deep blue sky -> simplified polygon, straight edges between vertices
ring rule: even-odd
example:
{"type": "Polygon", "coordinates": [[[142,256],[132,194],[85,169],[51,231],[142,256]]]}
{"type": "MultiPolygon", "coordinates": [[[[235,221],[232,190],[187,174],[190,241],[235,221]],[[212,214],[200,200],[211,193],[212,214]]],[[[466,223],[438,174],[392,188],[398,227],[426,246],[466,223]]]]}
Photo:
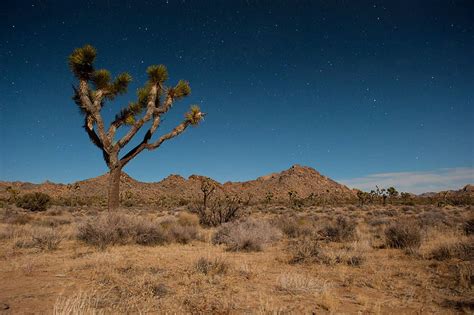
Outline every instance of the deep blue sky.
{"type": "Polygon", "coordinates": [[[108,68],[115,74],[127,70],[134,78],[127,95],[120,97],[104,109],[108,118],[134,98],[136,89],[146,81],[145,68],[151,64],[166,64],[170,73],[170,84],[186,78],[191,84],[193,95],[175,105],[160,128],[163,132],[175,127],[190,104],[198,103],[207,114],[205,122],[152,152],[144,152],[127,166],[125,171],[141,181],[158,181],[172,172],[187,176],[194,173],[208,175],[220,181],[251,179],[264,174],[285,169],[296,163],[314,167],[322,173],[336,179],[358,178],[377,173],[416,172],[456,168],[473,169],[474,151],[474,1],[147,1],[111,1],[7,1],[2,3],[1,24],[0,139],[1,143],[0,180],[45,181],[70,182],[100,175],[108,170],[99,151],[93,146],[82,128],[83,120],[71,98],[74,79],[67,66],[67,57],[75,47],[90,43],[99,50],[95,68],[108,68]]]}

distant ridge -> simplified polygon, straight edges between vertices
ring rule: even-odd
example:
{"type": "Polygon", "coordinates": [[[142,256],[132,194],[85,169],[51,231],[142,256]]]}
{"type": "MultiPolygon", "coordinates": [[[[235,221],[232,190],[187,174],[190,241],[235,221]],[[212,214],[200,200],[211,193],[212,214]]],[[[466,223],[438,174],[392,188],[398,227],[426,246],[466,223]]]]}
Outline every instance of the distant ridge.
{"type": "MultiPolygon", "coordinates": [[[[192,200],[201,197],[201,180],[205,178],[212,181],[217,187],[216,194],[223,196],[227,194],[240,197],[245,200],[260,202],[269,199],[275,201],[288,200],[290,193],[298,198],[311,198],[327,200],[332,202],[357,198],[356,196],[357,190],[349,188],[321,174],[313,168],[299,165],[293,165],[288,169],[281,172],[261,176],[254,180],[239,182],[227,182],[223,184],[206,177],[198,175],[191,175],[187,179],[179,175],[172,174],[160,181],[150,183],[137,181],[124,172],[121,176],[121,191],[122,195],[132,196],[145,203],[155,203],[163,199],[186,200],[192,200]]],[[[80,181],[70,184],[60,184],[47,181],[40,184],[35,184],[24,182],[0,182],[0,197],[8,196],[7,187],[11,187],[23,193],[39,191],[47,193],[56,198],[61,197],[67,198],[76,197],[94,197],[103,198],[107,197],[108,175],[107,173],[100,176],[80,181]]],[[[467,185],[460,190],[421,194],[420,197],[474,196],[474,185],[467,185]]]]}
{"type": "MultiPolygon", "coordinates": [[[[317,198],[331,198],[342,199],[355,197],[355,191],[321,174],[311,167],[293,165],[292,167],[279,173],[274,173],[256,178],[258,179],[242,182],[227,182],[223,184],[211,179],[217,187],[217,194],[231,194],[255,201],[262,201],[271,196],[272,200],[287,200],[290,192],[302,199],[311,196],[317,198]]],[[[158,182],[146,183],[135,180],[126,173],[122,173],[121,180],[121,192],[139,196],[146,201],[155,201],[160,198],[169,197],[188,199],[194,199],[199,197],[201,193],[200,187],[202,178],[207,178],[199,175],[191,175],[187,179],[179,175],[172,174],[158,182]]],[[[108,181],[108,173],[99,176],[69,184],[58,184],[47,181],[40,184],[36,184],[21,182],[0,182],[0,195],[6,194],[6,188],[10,186],[23,192],[41,191],[56,197],[62,197],[79,196],[83,197],[92,196],[105,197],[107,193],[108,181]]]]}

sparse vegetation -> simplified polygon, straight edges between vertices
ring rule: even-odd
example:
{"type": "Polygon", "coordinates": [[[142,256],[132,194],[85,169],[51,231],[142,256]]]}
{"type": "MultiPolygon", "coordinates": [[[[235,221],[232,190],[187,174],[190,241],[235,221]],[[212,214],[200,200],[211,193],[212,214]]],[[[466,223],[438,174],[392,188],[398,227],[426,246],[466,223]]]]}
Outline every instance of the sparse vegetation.
{"type": "Polygon", "coordinates": [[[194,312],[252,312],[256,308],[269,311],[305,312],[388,312],[398,309],[414,311],[424,308],[437,313],[447,313],[459,310],[458,304],[443,301],[468,300],[472,286],[472,235],[467,232],[471,208],[463,207],[408,206],[395,204],[390,200],[391,207],[366,205],[362,207],[304,206],[296,211],[290,206],[271,204],[241,206],[245,217],[215,227],[201,226],[199,215],[181,207],[171,211],[139,208],[135,205],[118,213],[106,213],[95,207],[73,208],[55,206],[44,212],[27,211],[10,206],[0,209],[0,258],[9,262],[1,265],[0,271],[15,276],[15,283],[9,283],[5,294],[11,302],[12,309],[21,313],[26,308],[12,300],[15,292],[22,292],[25,285],[34,281],[45,288],[41,295],[33,293],[30,300],[40,312],[50,312],[54,307],[56,315],[76,310],[99,314],[119,313],[194,312]],[[64,277],[81,284],[82,291],[63,290],[64,277]],[[419,290],[423,287],[423,295],[410,294],[419,290]],[[373,294],[373,289],[383,294],[383,298],[373,294]],[[409,304],[403,292],[411,295],[409,304]],[[386,299],[390,299],[390,307],[385,307],[386,299]],[[346,299],[354,293],[354,300],[346,299]],[[403,252],[390,249],[399,247],[403,252]],[[414,255],[404,255],[407,250],[414,255]]]}
{"type": "Polygon", "coordinates": [[[145,245],[161,245],[171,242],[176,242],[185,244],[191,241],[199,238],[198,226],[190,224],[187,219],[165,221],[161,222],[155,221],[150,221],[140,217],[121,214],[107,214],[94,219],[79,225],[78,229],[77,238],[86,243],[96,246],[101,249],[105,249],[107,246],[114,245],[134,244],[145,245]]]}
{"type": "Polygon", "coordinates": [[[44,193],[38,192],[33,193],[28,193],[16,198],[16,205],[21,208],[32,211],[43,211],[47,210],[50,205],[51,201],[50,196],[44,193]]]}
{"type": "Polygon", "coordinates": [[[421,232],[419,226],[415,224],[408,222],[396,222],[389,225],[385,231],[385,238],[387,246],[392,248],[409,249],[414,249],[418,248],[421,244],[421,232]]]}
{"type": "Polygon", "coordinates": [[[230,251],[261,251],[265,245],[270,244],[275,241],[280,237],[280,231],[270,225],[267,221],[251,219],[247,219],[244,221],[224,224],[214,233],[212,240],[213,244],[222,244],[226,245],[226,249],[230,251]]]}
{"type": "Polygon", "coordinates": [[[213,259],[202,257],[200,258],[199,258],[195,264],[195,268],[197,272],[207,275],[221,275],[226,274],[229,268],[229,264],[223,259],[218,257],[213,259]]]}
{"type": "Polygon", "coordinates": [[[356,223],[347,219],[347,218],[340,216],[336,220],[336,222],[328,225],[323,228],[320,232],[323,237],[329,240],[333,241],[337,241],[339,242],[344,241],[353,240],[355,236],[356,227],[356,223]]]}

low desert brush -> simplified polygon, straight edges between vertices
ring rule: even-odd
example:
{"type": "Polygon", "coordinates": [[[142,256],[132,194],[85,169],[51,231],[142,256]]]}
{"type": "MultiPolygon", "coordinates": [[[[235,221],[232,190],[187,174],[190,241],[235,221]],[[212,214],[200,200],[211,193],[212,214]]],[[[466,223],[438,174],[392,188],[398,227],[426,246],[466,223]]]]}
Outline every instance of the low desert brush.
{"type": "Polygon", "coordinates": [[[266,244],[269,244],[279,239],[281,235],[280,231],[271,225],[267,221],[261,220],[257,220],[248,218],[244,221],[227,223],[221,226],[212,237],[212,244],[222,244],[226,245],[226,249],[230,251],[261,251],[266,244]]]}

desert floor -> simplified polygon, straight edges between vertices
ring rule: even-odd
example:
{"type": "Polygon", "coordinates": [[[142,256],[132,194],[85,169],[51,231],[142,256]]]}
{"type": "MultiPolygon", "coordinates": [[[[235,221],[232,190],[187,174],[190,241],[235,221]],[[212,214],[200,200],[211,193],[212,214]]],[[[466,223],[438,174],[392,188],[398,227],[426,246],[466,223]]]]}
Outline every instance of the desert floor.
{"type": "Polygon", "coordinates": [[[473,271],[474,263],[472,227],[473,207],[399,206],[382,206],[312,207],[297,209],[276,205],[248,206],[239,218],[248,224],[230,223],[227,229],[202,227],[195,216],[186,212],[184,208],[171,211],[125,208],[111,221],[106,211],[99,209],[69,207],[53,207],[46,211],[33,213],[11,206],[4,206],[0,211],[0,314],[49,314],[184,313],[241,313],[298,314],[302,313],[373,314],[453,314],[474,312],[473,271]]]}

